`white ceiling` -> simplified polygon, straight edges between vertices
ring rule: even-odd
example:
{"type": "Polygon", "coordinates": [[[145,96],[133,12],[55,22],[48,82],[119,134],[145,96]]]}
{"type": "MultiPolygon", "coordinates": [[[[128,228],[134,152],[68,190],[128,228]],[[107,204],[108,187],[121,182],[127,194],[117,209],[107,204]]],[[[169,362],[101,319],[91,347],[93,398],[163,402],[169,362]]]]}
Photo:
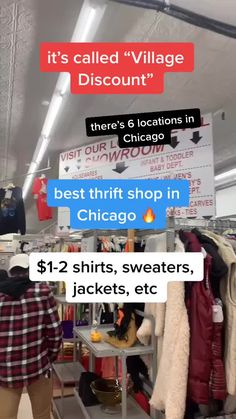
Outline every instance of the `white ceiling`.
{"type": "MultiPolygon", "coordinates": [[[[225,121],[221,121],[221,113],[217,112],[214,118],[214,141],[215,167],[217,172],[230,168],[236,164],[236,120],[235,116],[236,96],[236,41],[208,31],[200,29],[151,10],[146,10],[123,5],[111,1],[95,41],[155,41],[190,41],[195,43],[196,68],[194,73],[178,74],[167,74],[165,81],[165,93],[161,95],[131,96],[70,96],[63,109],[56,127],[48,153],[54,170],[48,172],[49,177],[57,177],[57,161],[59,152],[90,141],[85,135],[84,117],[147,110],[151,111],[193,107],[201,108],[202,113],[224,109],[225,113],[225,121]]],[[[18,177],[15,183],[22,185],[24,178],[19,176],[25,173],[30,162],[48,109],[42,105],[42,100],[50,100],[57,78],[56,74],[39,74],[39,41],[68,41],[71,36],[82,4],[82,0],[0,0],[0,178],[18,177]]],[[[191,0],[176,0],[171,2],[198,12],[236,25],[236,8],[234,0],[191,0]]],[[[26,203],[28,210],[27,217],[28,231],[36,231],[48,224],[39,225],[35,215],[34,204],[29,198],[26,203]]]]}

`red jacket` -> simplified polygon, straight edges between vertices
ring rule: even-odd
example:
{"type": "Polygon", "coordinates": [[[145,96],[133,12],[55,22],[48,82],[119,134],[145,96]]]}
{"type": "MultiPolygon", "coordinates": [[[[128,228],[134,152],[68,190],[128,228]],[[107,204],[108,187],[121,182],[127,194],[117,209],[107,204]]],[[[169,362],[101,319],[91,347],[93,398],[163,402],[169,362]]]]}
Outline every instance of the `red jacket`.
{"type": "Polygon", "coordinates": [[[211,398],[215,400],[225,400],[227,395],[226,384],[225,369],[223,361],[222,339],[223,331],[223,323],[213,323],[213,334],[212,357],[212,369],[210,385],[211,398]]]}
{"type": "MultiPolygon", "coordinates": [[[[204,281],[195,283],[192,289],[191,296],[188,302],[188,307],[190,327],[190,352],[189,367],[188,390],[188,395],[191,400],[198,404],[208,404],[210,399],[210,387],[209,385],[211,376],[212,364],[212,351],[213,333],[212,310],[212,296],[209,290],[205,286],[204,281]]],[[[208,263],[211,261],[208,258],[208,263]]]]}

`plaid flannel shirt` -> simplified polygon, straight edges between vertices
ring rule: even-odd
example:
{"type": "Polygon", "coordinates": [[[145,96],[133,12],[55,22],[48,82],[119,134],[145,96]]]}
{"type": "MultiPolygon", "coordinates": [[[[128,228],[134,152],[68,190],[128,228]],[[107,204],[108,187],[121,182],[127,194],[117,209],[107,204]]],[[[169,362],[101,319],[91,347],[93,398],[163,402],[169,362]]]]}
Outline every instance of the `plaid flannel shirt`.
{"type": "Polygon", "coordinates": [[[51,363],[55,361],[61,346],[62,332],[56,302],[50,289],[47,285],[35,283],[20,298],[15,300],[10,296],[0,293],[0,386],[17,388],[27,386],[49,370],[51,363]]]}

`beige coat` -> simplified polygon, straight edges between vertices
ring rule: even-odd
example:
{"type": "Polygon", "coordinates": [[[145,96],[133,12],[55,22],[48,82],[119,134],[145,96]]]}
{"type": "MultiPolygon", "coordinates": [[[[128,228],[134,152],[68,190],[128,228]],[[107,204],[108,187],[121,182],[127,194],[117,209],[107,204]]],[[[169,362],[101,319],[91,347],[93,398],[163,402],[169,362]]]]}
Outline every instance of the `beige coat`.
{"type": "MultiPolygon", "coordinates": [[[[159,410],[165,410],[165,419],[184,419],[188,374],[189,352],[189,344],[190,336],[188,318],[184,298],[184,283],[180,282],[174,282],[168,284],[168,296],[165,312],[160,304],[147,305],[147,309],[154,314],[156,322],[156,332],[162,333],[161,337],[162,341],[162,350],[158,357],[158,372],[152,397],[150,401],[151,406],[159,410]],[[160,312],[162,313],[161,317],[157,314],[160,312]]],[[[147,341],[147,329],[142,325],[138,332],[138,337],[142,339],[144,331],[146,343],[147,341]]],[[[182,243],[176,238],[176,251],[184,251],[182,243]]]]}
{"type": "MultiPolygon", "coordinates": [[[[157,349],[158,365],[161,354],[162,346],[162,340],[164,332],[165,310],[165,303],[145,303],[145,313],[151,315],[155,318],[159,320],[155,322],[155,334],[158,338],[158,347],[157,349]]],[[[150,236],[146,243],[145,252],[167,252],[167,239],[166,232],[158,235],[150,236]]],[[[137,336],[140,342],[144,344],[144,345],[148,345],[152,331],[152,325],[150,320],[144,317],[142,324],[137,332],[137,336]]],[[[150,366],[150,359],[149,355],[144,361],[150,366]]]]}
{"type": "Polygon", "coordinates": [[[224,356],[225,360],[225,368],[226,376],[227,390],[230,395],[236,395],[236,255],[230,243],[223,237],[211,232],[205,231],[204,233],[214,240],[218,247],[218,252],[225,262],[228,268],[228,274],[221,282],[221,297],[225,305],[226,311],[226,317],[225,348],[225,352],[224,356]]]}

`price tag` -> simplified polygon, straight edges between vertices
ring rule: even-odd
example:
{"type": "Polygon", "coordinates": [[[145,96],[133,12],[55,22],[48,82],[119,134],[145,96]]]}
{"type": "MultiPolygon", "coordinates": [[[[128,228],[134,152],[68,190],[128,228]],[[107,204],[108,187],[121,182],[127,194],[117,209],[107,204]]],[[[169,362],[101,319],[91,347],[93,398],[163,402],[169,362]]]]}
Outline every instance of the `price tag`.
{"type": "Polygon", "coordinates": [[[9,190],[6,190],[5,197],[5,199],[11,199],[13,191],[11,189],[7,189],[9,190]]]}
{"type": "Polygon", "coordinates": [[[218,304],[217,305],[213,305],[212,307],[213,313],[213,323],[222,323],[224,319],[222,306],[218,304]]]}

